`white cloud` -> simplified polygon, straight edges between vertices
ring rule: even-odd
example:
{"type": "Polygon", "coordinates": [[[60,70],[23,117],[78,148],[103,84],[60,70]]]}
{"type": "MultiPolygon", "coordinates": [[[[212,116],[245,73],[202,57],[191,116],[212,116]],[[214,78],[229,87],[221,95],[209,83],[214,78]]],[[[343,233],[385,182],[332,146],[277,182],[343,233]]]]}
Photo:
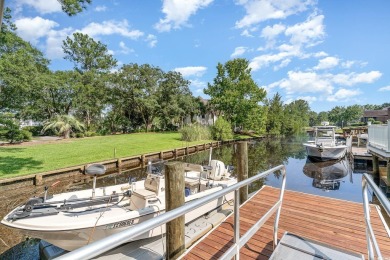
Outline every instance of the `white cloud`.
{"type": "Polygon", "coordinates": [[[33,8],[40,14],[45,14],[57,12],[61,12],[62,11],[61,6],[58,0],[17,0],[16,5],[16,9],[20,10],[24,6],[28,6],[33,8]]]}
{"type": "Polygon", "coordinates": [[[254,37],[250,32],[250,30],[246,29],[242,31],[241,36],[249,37],[251,37],[249,38],[254,37]]]}
{"type": "Polygon", "coordinates": [[[247,47],[239,46],[241,47],[236,47],[234,51],[231,55],[230,57],[232,58],[237,57],[242,55],[247,51],[247,47]]]}
{"type": "Polygon", "coordinates": [[[66,28],[61,30],[55,31],[57,30],[52,30],[47,34],[46,43],[46,49],[45,47],[47,58],[52,59],[62,58],[64,55],[62,47],[62,41],[74,30],[71,28],[66,28]]]}
{"type": "Polygon", "coordinates": [[[138,30],[131,30],[129,29],[129,25],[126,19],[125,19],[121,21],[113,21],[115,20],[108,21],[104,21],[101,23],[97,23],[93,22],[89,24],[85,27],[80,30],[82,33],[87,34],[91,37],[102,35],[107,35],[118,34],[122,36],[127,37],[131,39],[137,39],[142,36],[144,35],[144,33],[138,30]]]}
{"type": "Polygon", "coordinates": [[[390,91],[390,86],[385,86],[387,87],[383,87],[378,90],[380,91],[390,91]]]}
{"type": "Polygon", "coordinates": [[[332,81],[336,83],[337,84],[347,86],[352,86],[361,83],[372,83],[378,79],[382,76],[382,73],[378,71],[370,71],[372,72],[355,73],[345,74],[339,73],[341,74],[334,74],[336,75],[329,74],[328,76],[332,78],[332,81]]]}
{"type": "Polygon", "coordinates": [[[236,28],[240,28],[249,27],[266,20],[273,19],[284,19],[289,16],[307,10],[308,6],[313,4],[315,2],[312,0],[293,0],[289,1],[281,0],[237,0],[235,4],[241,5],[245,8],[246,14],[241,20],[236,22],[236,28]]]}
{"type": "Polygon", "coordinates": [[[288,65],[291,61],[291,59],[285,59],[278,65],[274,66],[274,71],[276,71],[287,66],[288,66],[288,65]]]}
{"type": "Polygon", "coordinates": [[[312,55],[317,58],[329,56],[328,55],[326,52],[322,51],[315,53],[312,55]]]}
{"type": "Polygon", "coordinates": [[[347,101],[354,97],[359,95],[363,93],[359,90],[355,90],[343,89],[344,88],[340,89],[335,93],[334,94],[327,97],[327,101],[333,102],[346,101],[347,101]]]}
{"type": "Polygon", "coordinates": [[[120,49],[120,53],[125,54],[129,54],[130,52],[134,52],[134,49],[128,48],[124,42],[122,41],[120,41],[119,44],[120,49]]]}
{"type": "Polygon", "coordinates": [[[191,84],[191,86],[197,89],[201,89],[202,90],[207,87],[207,83],[203,81],[196,79],[192,80],[190,80],[191,84]]]}
{"type": "Polygon", "coordinates": [[[319,61],[318,65],[313,68],[316,70],[329,69],[335,67],[339,64],[339,59],[335,57],[330,57],[330,56],[320,60],[319,61]]]}
{"type": "Polygon", "coordinates": [[[285,32],[285,36],[291,36],[290,41],[293,45],[301,45],[312,46],[316,45],[321,42],[322,38],[325,36],[325,28],[323,24],[324,16],[322,15],[313,15],[308,17],[308,19],[304,22],[296,24],[287,28],[285,32]]]}
{"type": "Polygon", "coordinates": [[[34,45],[38,43],[39,38],[43,37],[49,34],[49,33],[52,29],[53,28],[58,26],[58,24],[52,20],[44,19],[38,16],[34,18],[22,18],[15,21],[15,25],[16,25],[18,29],[17,32],[24,40],[30,41],[34,45]]]}
{"type": "Polygon", "coordinates": [[[155,35],[149,34],[148,35],[145,40],[146,41],[148,42],[149,47],[154,48],[157,44],[158,40],[157,42],[157,37],[155,35]]]}
{"type": "Polygon", "coordinates": [[[103,5],[101,6],[96,6],[94,10],[98,12],[103,12],[107,10],[107,7],[103,5]]]}
{"type": "Polygon", "coordinates": [[[311,96],[301,96],[297,97],[298,101],[299,99],[304,100],[308,102],[310,104],[318,100],[316,99],[318,98],[311,96]]]}
{"type": "Polygon", "coordinates": [[[270,40],[271,39],[275,38],[278,35],[285,31],[286,27],[284,25],[280,24],[276,24],[272,26],[268,26],[263,29],[261,33],[261,37],[263,37],[270,40]]]}
{"type": "Polygon", "coordinates": [[[283,79],[277,83],[276,83],[280,88],[285,89],[287,94],[300,93],[321,93],[329,95],[333,92],[333,87],[330,81],[314,72],[300,72],[288,71],[288,79],[283,79]]]}
{"type": "Polygon", "coordinates": [[[184,76],[182,77],[188,77],[193,76],[200,77],[206,72],[207,68],[202,66],[188,66],[190,67],[175,68],[174,71],[179,72],[184,76]]]}
{"type": "Polygon", "coordinates": [[[266,54],[258,56],[253,58],[250,63],[249,66],[253,71],[256,71],[262,68],[267,67],[271,64],[274,63],[280,62],[282,63],[278,66],[282,65],[286,65],[291,61],[291,57],[298,56],[302,55],[301,54],[299,47],[290,45],[282,44],[284,45],[279,46],[279,48],[280,52],[275,54],[266,54]]]}
{"type": "Polygon", "coordinates": [[[185,1],[177,0],[163,0],[163,6],[162,11],[165,15],[165,19],[160,19],[158,23],[153,27],[160,32],[168,32],[172,29],[177,29],[186,24],[191,15],[194,15],[199,9],[207,7],[214,0],[189,0],[185,1]]]}

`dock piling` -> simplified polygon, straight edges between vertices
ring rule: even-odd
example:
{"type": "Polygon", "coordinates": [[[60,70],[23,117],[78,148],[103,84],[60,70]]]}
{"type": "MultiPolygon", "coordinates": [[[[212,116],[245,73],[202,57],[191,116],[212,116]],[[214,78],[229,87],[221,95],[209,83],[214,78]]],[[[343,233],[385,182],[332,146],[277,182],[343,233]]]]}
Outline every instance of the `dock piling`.
{"type": "MultiPolygon", "coordinates": [[[[248,178],[248,148],[247,143],[246,141],[242,141],[237,144],[237,156],[238,176],[238,182],[242,181],[248,178]]],[[[248,196],[248,186],[245,186],[240,188],[240,204],[242,204],[247,200],[248,196]]]]}
{"type": "MultiPolygon", "coordinates": [[[[185,201],[185,185],[183,171],[184,173],[184,164],[180,162],[174,161],[165,164],[165,188],[166,210],[167,212],[174,209],[184,205],[185,201]]],[[[176,259],[185,252],[185,234],[184,230],[185,219],[184,215],[171,221],[166,224],[166,239],[167,251],[166,253],[167,259],[176,259]]]]}

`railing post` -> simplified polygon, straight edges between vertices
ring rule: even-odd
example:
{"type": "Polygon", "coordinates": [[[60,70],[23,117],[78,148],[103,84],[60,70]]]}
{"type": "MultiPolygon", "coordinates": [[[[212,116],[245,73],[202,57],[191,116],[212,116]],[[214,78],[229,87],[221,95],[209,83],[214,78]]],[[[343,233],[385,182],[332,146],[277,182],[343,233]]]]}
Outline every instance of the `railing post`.
{"type": "MultiPolygon", "coordinates": [[[[169,162],[165,164],[165,186],[166,212],[182,206],[185,204],[185,198],[184,169],[184,164],[180,162],[175,161],[173,162],[169,162]]],[[[185,234],[184,230],[185,216],[183,215],[166,224],[167,254],[166,252],[167,259],[176,259],[184,253],[185,247],[185,234]]]]}
{"type": "Polygon", "coordinates": [[[388,120],[387,121],[387,144],[386,151],[389,152],[390,150],[390,119],[388,120]]]}
{"type": "MultiPolygon", "coordinates": [[[[248,152],[247,143],[248,142],[244,141],[238,143],[237,156],[238,176],[238,182],[242,181],[248,178],[248,152]]],[[[243,186],[245,187],[240,188],[240,204],[242,204],[247,200],[248,194],[248,186],[243,186]]]]}
{"type": "Polygon", "coordinates": [[[379,164],[379,161],[378,156],[377,156],[373,154],[372,157],[372,162],[373,172],[372,170],[374,181],[375,179],[378,184],[380,180],[379,164]]]}
{"type": "Polygon", "coordinates": [[[237,248],[236,249],[236,254],[235,259],[238,260],[239,260],[240,250],[239,246],[240,234],[240,224],[239,220],[240,216],[239,209],[240,203],[240,192],[239,190],[235,190],[234,193],[234,236],[234,242],[237,248]]]}

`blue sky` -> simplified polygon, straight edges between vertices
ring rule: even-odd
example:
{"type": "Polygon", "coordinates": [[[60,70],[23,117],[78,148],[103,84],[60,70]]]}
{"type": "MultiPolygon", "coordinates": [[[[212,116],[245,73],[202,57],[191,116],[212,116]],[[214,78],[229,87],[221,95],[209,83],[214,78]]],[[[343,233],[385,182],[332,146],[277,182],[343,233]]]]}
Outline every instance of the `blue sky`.
{"type": "Polygon", "coordinates": [[[285,103],[298,99],[306,99],[313,111],[328,111],[336,106],[347,106],[355,104],[380,104],[390,101],[390,76],[388,71],[390,54],[390,1],[384,0],[318,0],[165,0],[161,1],[143,0],[93,0],[87,10],[73,18],[63,14],[57,0],[6,0],[5,5],[10,7],[20,36],[42,50],[51,61],[51,69],[56,70],[72,69],[73,64],[64,60],[61,45],[65,38],[75,32],[83,32],[105,44],[121,65],[130,63],[149,64],[160,67],[165,71],[175,70],[181,72],[185,78],[191,81],[191,89],[194,95],[207,98],[203,91],[216,75],[216,65],[234,58],[245,58],[249,60],[253,78],[259,86],[265,88],[270,99],[277,91],[281,94],[285,103]]]}

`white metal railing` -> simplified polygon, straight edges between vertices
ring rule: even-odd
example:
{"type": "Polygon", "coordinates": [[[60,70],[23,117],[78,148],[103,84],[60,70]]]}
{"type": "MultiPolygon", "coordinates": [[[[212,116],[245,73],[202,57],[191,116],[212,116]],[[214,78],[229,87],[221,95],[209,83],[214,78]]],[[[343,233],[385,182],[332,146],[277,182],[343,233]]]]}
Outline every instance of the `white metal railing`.
{"type": "Polygon", "coordinates": [[[370,145],[377,148],[385,150],[386,152],[390,152],[390,120],[388,120],[388,124],[386,125],[372,125],[368,126],[368,141],[369,145],[370,145]]]}
{"type": "MultiPolygon", "coordinates": [[[[362,187],[363,203],[365,220],[366,228],[366,232],[367,246],[369,259],[377,259],[383,259],[377,242],[375,236],[371,223],[370,218],[370,210],[368,196],[368,185],[372,189],[376,196],[388,215],[390,216],[390,204],[389,200],[383,193],[375,183],[371,176],[364,172],[362,179],[362,187]],[[374,248],[375,250],[376,258],[374,254],[374,248]]],[[[387,223],[382,223],[385,225],[387,223]]]]}
{"type": "Polygon", "coordinates": [[[55,259],[62,260],[89,259],[102,254],[130,240],[135,237],[140,235],[162,225],[195,209],[234,191],[235,195],[234,204],[234,244],[223,256],[224,259],[228,257],[236,255],[236,259],[238,259],[240,249],[256,232],[276,210],[276,215],[274,225],[274,247],[277,243],[277,237],[278,225],[282,203],[286,180],[286,172],[284,164],[273,168],[240,182],[211,194],[188,203],[178,208],[164,213],[159,216],[135,225],[130,228],[97,241],[68,253],[55,259]],[[239,234],[239,189],[270,174],[279,171],[282,173],[283,178],[280,192],[279,199],[272,208],[241,237],[239,234]]]}

